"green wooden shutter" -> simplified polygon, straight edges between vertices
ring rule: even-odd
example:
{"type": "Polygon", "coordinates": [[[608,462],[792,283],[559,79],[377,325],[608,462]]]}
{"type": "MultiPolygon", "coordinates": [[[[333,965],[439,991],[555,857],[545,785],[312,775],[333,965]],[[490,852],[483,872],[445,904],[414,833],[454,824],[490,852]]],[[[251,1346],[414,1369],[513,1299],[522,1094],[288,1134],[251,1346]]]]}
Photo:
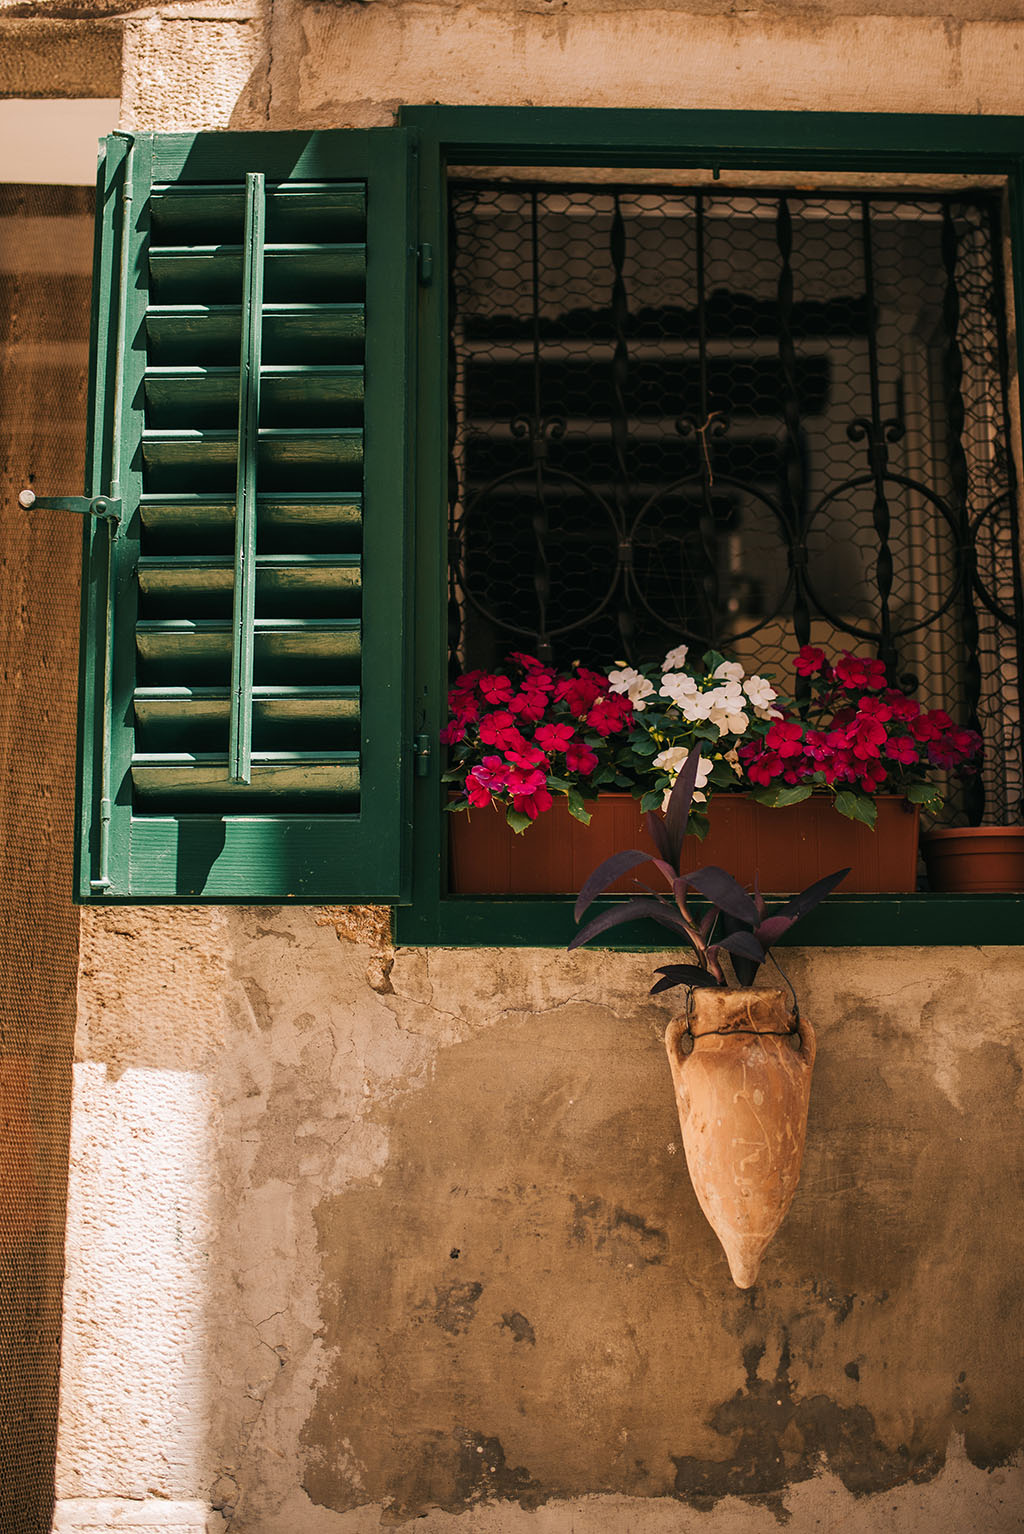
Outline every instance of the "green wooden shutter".
{"type": "Polygon", "coordinates": [[[401,899],[406,859],[403,800],[409,755],[403,670],[410,310],[413,292],[408,134],[398,129],[312,134],[143,135],[111,139],[100,180],[94,395],[89,493],[109,498],[121,519],[87,518],[83,649],[80,892],[84,898],[401,899]]]}

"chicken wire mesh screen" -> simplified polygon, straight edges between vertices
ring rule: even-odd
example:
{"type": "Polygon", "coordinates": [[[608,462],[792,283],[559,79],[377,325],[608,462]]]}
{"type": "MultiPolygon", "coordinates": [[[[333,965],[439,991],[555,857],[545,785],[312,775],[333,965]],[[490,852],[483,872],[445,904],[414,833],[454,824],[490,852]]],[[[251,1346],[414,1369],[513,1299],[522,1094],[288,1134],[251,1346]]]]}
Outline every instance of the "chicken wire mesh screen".
{"type": "Polygon", "coordinates": [[[0,713],[0,756],[4,833],[0,846],[0,1266],[0,1532],[7,1534],[45,1534],[51,1527],[57,1411],[64,1228],[79,919],[71,894],[81,524],[74,516],[22,510],[17,493],[29,482],[44,494],[82,494],[94,194],[90,188],[4,185],[0,187],[0,608],[4,683],[0,713]]]}
{"type": "Polygon", "coordinates": [[[454,182],[450,185],[450,629],[452,665],[494,665],[511,649],[533,650],[558,664],[654,660],[679,641],[718,648],[791,687],[798,645],[869,651],[885,660],[891,679],[927,707],[941,707],[985,736],[983,775],[948,804],[952,819],[1016,821],[1022,792],[1019,728],[1019,593],[1014,476],[1008,448],[1005,318],[997,199],[990,196],[715,192],[631,187],[454,182]]]}

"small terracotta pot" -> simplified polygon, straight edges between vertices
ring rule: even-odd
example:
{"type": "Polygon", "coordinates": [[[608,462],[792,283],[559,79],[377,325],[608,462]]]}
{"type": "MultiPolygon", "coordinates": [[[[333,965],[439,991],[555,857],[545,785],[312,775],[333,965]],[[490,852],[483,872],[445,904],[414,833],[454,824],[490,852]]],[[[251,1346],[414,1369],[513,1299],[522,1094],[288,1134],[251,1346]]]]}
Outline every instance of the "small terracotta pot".
{"type": "Polygon", "coordinates": [[[1024,891],[1024,827],[964,827],[933,830],[921,839],[930,886],[934,891],[971,893],[1024,891]]]}
{"type": "Polygon", "coordinates": [[[664,1037],[674,1083],[688,1169],[700,1205],[723,1247],[735,1285],[747,1289],[755,1283],[763,1255],[791,1205],[798,1182],[804,1148],[810,1088],[816,1045],[811,1023],[794,1017],[787,996],[780,990],[696,989],[691,1014],[672,1019],[664,1037]]]}

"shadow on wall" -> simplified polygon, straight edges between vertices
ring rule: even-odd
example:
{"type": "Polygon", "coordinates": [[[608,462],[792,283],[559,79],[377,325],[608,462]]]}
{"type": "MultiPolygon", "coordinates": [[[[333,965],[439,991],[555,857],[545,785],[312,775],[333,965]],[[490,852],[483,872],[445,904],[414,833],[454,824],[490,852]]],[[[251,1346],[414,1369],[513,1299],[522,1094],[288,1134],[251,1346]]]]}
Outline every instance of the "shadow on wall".
{"type": "Polygon", "coordinates": [[[4,678],[0,698],[0,792],[4,829],[0,847],[0,1302],[0,1531],[8,1534],[47,1534],[52,1510],[71,1081],[79,914],[70,902],[81,523],[71,516],[24,513],[16,499],[28,473],[45,493],[82,492],[93,199],[92,188],[1,184],[0,193],[0,644],[4,678]]]}

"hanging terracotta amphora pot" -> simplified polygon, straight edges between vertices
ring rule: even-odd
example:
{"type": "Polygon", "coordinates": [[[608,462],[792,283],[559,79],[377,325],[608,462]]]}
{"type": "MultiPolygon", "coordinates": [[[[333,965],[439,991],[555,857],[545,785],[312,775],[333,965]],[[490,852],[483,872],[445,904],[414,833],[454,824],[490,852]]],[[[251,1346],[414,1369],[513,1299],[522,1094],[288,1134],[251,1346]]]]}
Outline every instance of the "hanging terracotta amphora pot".
{"type": "Polygon", "coordinates": [[[811,1080],[816,1046],[812,1025],[796,1016],[786,995],[778,990],[700,988],[692,992],[692,1009],[668,1023],[665,1041],[674,1082],[687,1166],[700,1205],[723,1247],[734,1283],[745,1290],[755,1284],[762,1257],[790,1207],[798,1182],[804,1148],[811,1080]]]}

